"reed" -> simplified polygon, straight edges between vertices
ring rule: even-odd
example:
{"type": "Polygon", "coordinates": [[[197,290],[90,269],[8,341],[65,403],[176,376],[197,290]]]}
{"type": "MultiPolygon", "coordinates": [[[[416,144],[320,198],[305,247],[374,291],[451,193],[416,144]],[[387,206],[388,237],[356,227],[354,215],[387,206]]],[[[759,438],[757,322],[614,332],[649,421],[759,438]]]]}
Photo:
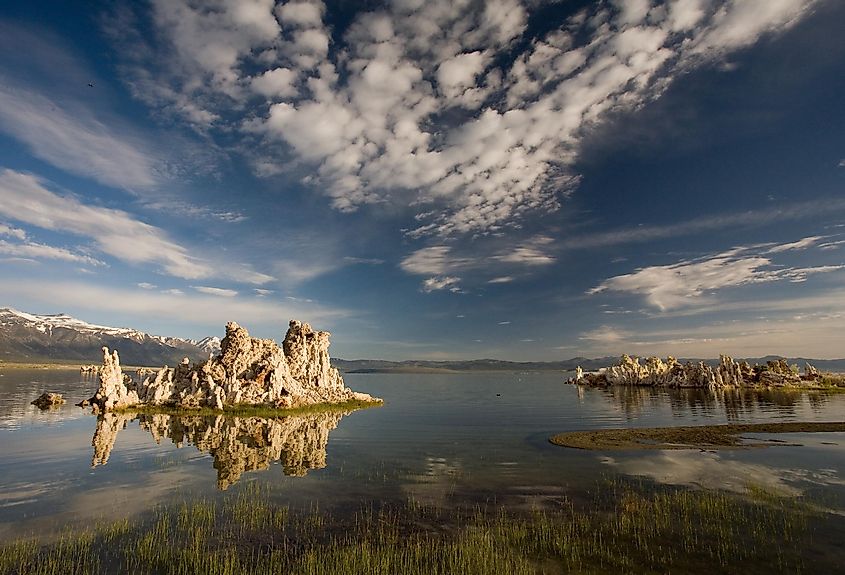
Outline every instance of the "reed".
{"type": "Polygon", "coordinates": [[[604,482],[583,510],[568,504],[559,509],[518,513],[486,506],[446,511],[410,501],[405,505],[379,508],[368,506],[342,518],[315,508],[296,512],[273,503],[270,491],[252,486],[216,501],[198,500],[157,508],[141,519],[120,521],[66,533],[56,542],[45,544],[32,540],[15,541],[0,548],[0,573],[112,573],[117,572],[183,574],[291,573],[304,574],[366,573],[377,574],[517,574],[570,572],[677,573],[719,570],[742,571],[797,571],[803,568],[802,552],[809,543],[808,519],[814,513],[795,500],[754,491],[751,497],[725,493],[677,489],[649,492],[633,483],[616,480],[604,482]]]}

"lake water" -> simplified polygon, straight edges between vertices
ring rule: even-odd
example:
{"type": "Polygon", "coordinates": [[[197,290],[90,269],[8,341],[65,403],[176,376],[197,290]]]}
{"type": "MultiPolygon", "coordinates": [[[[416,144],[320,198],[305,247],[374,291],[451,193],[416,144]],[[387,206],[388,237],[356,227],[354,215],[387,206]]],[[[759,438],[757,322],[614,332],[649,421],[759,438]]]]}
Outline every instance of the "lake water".
{"type": "Polygon", "coordinates": [[[638,477],[641,481],[743,492],[750,484],[784,495],[800,496],[833,513],[845,514],[845,433],[779,435],[804,446],[712,452],[695,450],[605,453],[572,450],[551,445],[547,438],[562,431],[602,428],[774,421],[842,421],[845,417],[845,394],[755,392],[717,393],[639,389],[584,389],[564,384],[563,373],[483,373],[444,375],[346,374],[347,386],[383,398],[386,405],[344,414],[327,413],[273,420],[250,418],[96,417],[72,404],[93,393],[97,380],[74,371],[0,369],[0,540],[59,532],[66,527],[140,514],[160,504],[194,498],[212,498],[256,483],[271,486],[275,497],[295,508],[345,510],[371,503],[416,500],[426,504],[448,506],[479,503],[520,508],[576,503],[607,477],[638,477]],[[69,403],[44,413],[29,403],[44,391],[62,392],[69,403]]]}

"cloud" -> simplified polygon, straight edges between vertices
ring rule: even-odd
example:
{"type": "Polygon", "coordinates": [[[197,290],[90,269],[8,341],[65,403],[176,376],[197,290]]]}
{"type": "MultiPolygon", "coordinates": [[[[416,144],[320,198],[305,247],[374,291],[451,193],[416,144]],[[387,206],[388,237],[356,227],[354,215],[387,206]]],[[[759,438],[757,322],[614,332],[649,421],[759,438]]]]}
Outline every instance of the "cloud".
{"type": "Polygon", "coordinates": [[[724,229],[758,227],[784,221],[814,218],[822,215],[841,211],[845,211],[845,200],[838,198],[826,198],[822,199],[781,205],[763,209],[739,213],[726,213],[696,218],[666,225],[625,228],[611,232],[581,233],[576,237],[558,242],[558,247],[567,250],[583,249],[633,243],[640,243],[660,239],[678,237],[724,229]]]}
{"type": "Polygon", "coordinates": [[[4,240],[0,240],[0,254],[26,259],[44,259],[64,261],[96,266],[102,266],[104,263],[87,255],[76,253],[65,248],[57,247],[33,242],[15,243],[11,243],[4,240]]]}
{"type": "Polygon", "coordinates": [[[432,246],[420,249],[403,259],[399,266],[406,272],[419,275],[438,274],[442,274],[463,268],[471,263],[469,259],[453,257],[451,254],[452,248],[448,246],[432,246]]]}
{"type": "Polygon", "coordinates": [[[627,340],[631,335],[610,326],[605,325],[582,334],[578,339],[607,344],[613,344],[627,340]]]}
{"type": "Polygon", "coordinates": [[[174,330],[183,329],[185,325],[200,325],[221,333],[226,323],[234,319],[251,329],[259,326],[270,327],[274,332],[286,329],[289,319],[298,318],[314,323],[324,324],[350,314],[346,310],[305,302],[282,303],[273,299],[235,296],[227,299],[225,305],[221,305],[220,297],[215,295],[197,294],[187,297],[179,289],[171,289],[160,292],[110,287],[99,282],[93,283],[58,280],[23,284],[13,278],[1,277],[0,282],[0,300],[25,302],[29,306],[44,309],[57,308],[87,310],[100,314],[114,313],[123,317],[136,316],[138,320],[171,323],[174,330]]]}
{"type": "Polygon", "coordinates": [[[102,252],[129,263],[156,263],[168,274],[181,278],[192,279],[211,276],[214,272],[207,264],[189,256],[186,249],[166,239],[166,234],[158,228],[136,220],[124,211],[87,205],[72,196],[61,196],[48,190],[44,182],[35,176],[6,169],[0,172],[0,189],[4,199],[0,206],[0,213],[6,217],[45,229],[66,232],[91,238],[102,252]]]}
{"type": "Polygon", "coordinates": [[[252,79],[251,84],[252,88],[258,93],[267,97],[291,97],[297,95],[297,88],[294,86],[297,78],[297,73],[291,69],[285,68],[278,68],[269,70],[252,79]]]}
{"type": "Polygon", "coordinates": [[[538,38],[529,36],[529,11],[518,0],[491,0],[483,4],[448,0],[404,1],[356,13],[340,35],[327,26],[322,1],[288,2],[274,9],[271,0],[198,6],[185,0],[157,0],[153,21],[164,42],[157,44],[134,23],[114,28],[144,49],[123,49],[122,53],[163,62],[163,72],[147,73],[152,67],[133,62],[126,66],[128,80],[138,96],[203,128],[216,123],[265,139],[268,157],[254,163],[264,174],[303,164],[314,169],[308,184],[327,193],[331,205],[342,212],[389,203],[429,213],[408,235],[443,238],[465,234],[494,234],[516,227],[527,214],[556,210],[579,182],[574,169],[584,134],[615,111],[634,109],[654,99],[691,68],[723,59],[729,53],[788,28],[807,14],[813,0],[677,0],[659,8],[644,0],[592,5],[538,38]],[[248,105],[256,91],[266,99],[262,104],[248,105]]]}
{"type": "Polygon", "coordinates": [[[151,290],[156,288],[157,286],[153,284],[146,282],[142,282],[137,284],[140,288],[147,290],[151,290]]]}
{"type": "Polygon", "coordinates": [[[202,286],[190,286],[196,291],[204,294],[209,295],[221,297],[234,297],[238,295],[238,291],[234,290],[214,287],[202,286]]]}
{"type": "Polygon", "coordinates": [[[447,276],[430,277],[423,281],[422,288],[421,288],[424,292],[429,293],[433,291],[437,291],[449,288],[452,291],[456,291],[455,289],[460,281],[460,278],[447,276]]]}
{"type": "Polygon", "coordinates": [[[156,184],[158,177],[155,168],[156,159],[140,146],[132,143],[132,138],[126,134],[119,134],[83,110],[66,108],[62,104],[27,90],[13,88],[5,81],[0,83],[0,128],[28,146],[36,157],[68,172],[90,178],[103,184],[128,189],[150,188],[156,184]]]}
{"type": "Polygon", "coordinates": [[[346,256],[342,259],[345,263],[354,264],[377,265],[385,264],[385,260],[377,258],[364,258],[358,257],[346,256]]]}
{"type": "Polygon", "coordinates": [[[826,239],[822,236],[812,236],[790,243],[780,244],[768,249],[764,253],[770,254],[796,250],[800,250],[817,245],[819,241],[826,239]]]}
{"type": "Polygon", "coordinates": [[[548,265],[555,262],[555,258],[541,251],[539,248],[530,246],[522,246],[513,249],[512,251],[503,255],[495,256],[497,260],[507,263],[515,263],[534,266],[541,265],[548,265]]]}
{"type": "Polygon", "coordinates": [[[253,290],[256,295],[260,297],[265,297],[271,295],[276,292],[274,292],[274,290],[263,289],[259,288],[254,288],[253,290]]]}
{"type": "Polygon", "coordinates": [[[509,283],[513,281],[515,277],[509,276],[502,276],[491,279],[487,282],[490,284],[498,284],[509,283]]]}
{"type": "Polygon", "coordinates": [[[778,267],[765,255],[798,249],[804,249],[815,244],[821,238],[811,237],[794,242],[776,245],[772,247],[740,247],[712,256],[660,266],[651,266],[639,269],[632,273],[609,278],[587,292],[591,295],[612,291],[643,296],[648,304],[662,311],[691,306],[700,305],[702,298],[721,289],[753,284],[787,280],[793,282],[804,282],[809,275],[837,271],[843,269],[845,265],[832,265],[812,267],[778,267]]]}
{"type": "Polygon", "coordinates": [[[0,223],[0,235],[11,237],[20,240],[25,240],[27,236],[25,231],[21,229],[12,227],[6,224],[0,223]]]}

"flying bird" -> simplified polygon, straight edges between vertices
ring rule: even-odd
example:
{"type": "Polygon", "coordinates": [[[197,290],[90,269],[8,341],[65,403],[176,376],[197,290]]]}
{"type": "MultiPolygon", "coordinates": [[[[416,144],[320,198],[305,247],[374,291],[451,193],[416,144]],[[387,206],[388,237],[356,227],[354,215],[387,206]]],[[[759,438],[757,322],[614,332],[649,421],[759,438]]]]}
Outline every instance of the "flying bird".
{"type": "Polygon", "coordinates": [[[94,83],[88,83],[88,85],[87,83],[88,87],[92,87],[92,88],[94,87],[94,83]]]}

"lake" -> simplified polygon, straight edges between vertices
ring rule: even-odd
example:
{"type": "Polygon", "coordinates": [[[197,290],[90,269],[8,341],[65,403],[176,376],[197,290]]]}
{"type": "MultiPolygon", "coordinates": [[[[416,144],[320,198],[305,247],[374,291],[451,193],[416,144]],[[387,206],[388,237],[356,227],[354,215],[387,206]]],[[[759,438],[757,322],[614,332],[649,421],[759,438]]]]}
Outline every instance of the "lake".
{"type": "Polygon", "coordinates": [[[803,445],[713,452],[696,450],[624,452],[590,452],[551,446],[549,436],[564,431],[604,428],[784,421],[840,421],[845,419],[845,394],[762,392],[715,392],[637,388],[587,389],[564,384],[564,373],[480,373],[439,375],[347,374],[347,386],[385,399],[385,405],[346,413],[321,413],[277,419],[109,415],[99,418],[73,405],[96,390],[96,380],[75,371],[4,369],[0,383],[0,541],[29,536],[49,537],[65,528],[143,514],[158,505],[194,499],[210,499],[258,485],[272,489],[274,499],[293,508],[329,510],[339,513],[366,505],[413,500],[431,506],[489,505],[515,509],[554,507],[584,500],[607,478],[635,479],[647,486],[675,485],[742,493],[752,487],[777,495],[801,498],[829,514],[845,515],[845,436],[835,433],[789,434],[778,437],[803,445]],[[28,403],[44,391],[62,392],[69,403],[43,412],[28,403]]]}

